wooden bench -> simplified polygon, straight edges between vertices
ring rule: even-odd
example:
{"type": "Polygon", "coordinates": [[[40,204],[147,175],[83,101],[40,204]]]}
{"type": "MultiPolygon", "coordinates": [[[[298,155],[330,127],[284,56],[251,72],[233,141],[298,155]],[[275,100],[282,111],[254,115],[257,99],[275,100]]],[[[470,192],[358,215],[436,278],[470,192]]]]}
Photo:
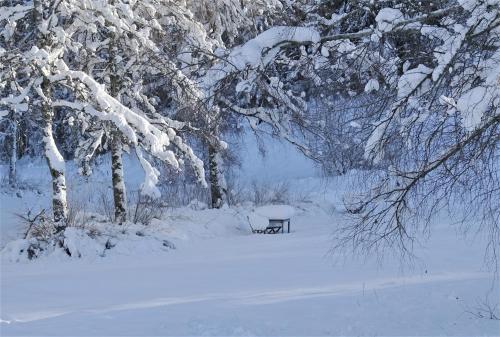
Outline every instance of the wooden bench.
{"type": "Polygon", "coordinates": [[[274,230],[278,229],[277,230],[276,232],[272,232],[272,234],[275,234],[279,232],[280,229],[282,234],[283,233],[284,233],[285,222],[287,225],[287,233],[290,233],[290,218],[285,218],[287,219],[269,219],[269,224],[266,229],[271,228],[274,230]]]}
{"type": "Polygon", "coordinates": [[[284,233],[284,228],[285,222],[287,225],[287,232],[290,233],[290,219],[288,218],[286,219],[269,219],[269,223],[268,226],[264,229],[254,229],[251,224],[248,218],[248,221],[252,231],[252,233],[257,234],[275,234],[280,233],[278,232],[284,233]]]}

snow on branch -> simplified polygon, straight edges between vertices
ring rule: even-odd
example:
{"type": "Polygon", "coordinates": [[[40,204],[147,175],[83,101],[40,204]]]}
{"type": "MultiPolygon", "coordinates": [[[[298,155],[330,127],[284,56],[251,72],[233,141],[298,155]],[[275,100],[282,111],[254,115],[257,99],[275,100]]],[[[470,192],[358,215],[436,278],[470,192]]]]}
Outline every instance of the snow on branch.
{"type": "Polygon", "coordinates": [[[275,120],[283,113],[277,108],[266,108],[262,107],[250,108],[242,108],[235,105],[225,98],[221,98],[220,101],[230,109],[240,115],[247,117],[253,130],[257,130],[257,123],[263,122],[272,127],[277,136],[295,146],[305,155],[311,159],[315,159],[310,150],[307,146],[293,136],[288,128],[285,128],[282,122],[275,120]]]}
{"type": "MultiPolygon", "coordinates": [[[[182,155],[188,159],[200,183],[206,187],[204,164],[202,160],[195,155],[191,147],[185,143],[181,136],[175,135],[172,140],[172,144],[182,155]]],[[[168,133],[185,130],[186,129],[196,134],[200,134],[200,131],[192,127],[188,124],[173,120],[155,112],[149,114],[153,115],[149,118],[150,122],[161,130],[168,133]]],[[[214,136],[203,134],[203,136],[213,143],[220,144],[220,140],[214,136]]]]}
{"type": "Polygon", "coordinates": [[[30,1],[23,5],[19,4],[11,7],[2,7],[2,9],[0,12],[0,21],[7,20],[11,22],[19,20],[23,18],[27,13],[33,9],[33,2],[30,1]]]}
{"type": "Polygon", "coordinates": [[[217,64],[208,71],[202,81],[202,86],[207,89],[210,90],[226,77],[232,74],[243,70],[247,68],[253,68],[266,65],[273,60],[278,50],[277,47],[287,43],[302,43],[319,42],[320,38],[319,32],[313,28],[307,27],[275,26],[269,29],[242,45],[234,48],[230,54],[221,62],[217,64]]]}
{"type": "Polygon", "coordinates": [[[210,91],[219,84],[219,82],[235,73],[248,69],[252,69],[260,67],[264,67],[274,60],[281,49],[286,47],[295,46],[316,44],[320,45],[330,41],[356,39],[361,39],[370,36],[376,32],[379,35],[402,29],[416,29],[415,23],[424,22],[429,19],[441,17],[462,7],[457,5],[442,9],[410,19],[403,19],[400,11],[394,10],[391,11],[387,8],[382,9],[379,14],[379,25],[377,29],[364,29],[357,32],[336,34],[322,37],[317,29],[312,27],[288,26],[279,26],[273,27],[263,32],[241,46],[235,47],[227,57],[209,69],[201,82],[202,87],[210,91]]]}
{"type": "Polygon", "coordinates": [[[60,73],[49,77],[52,82],[63,81],[73,86],[77,92],[82,89],[78,87],[78,83],[83,84],[87,90],[86,95],[94,103],[80,102],[77,101],[71,102],[60,100],[54,102],[52,106],[65,106],[73,109],[82,111],[101,120],[112,122],[128,141],[137,146],[142,146],[155,157],[167,163],[176,169],[180,169],[180,165],[173,151],[166,149],[173,145],[183,152],[195,166],[200,182],[205,185],[203,166],[200,159],[195,156],[190,147],[185,144],[172,127],[162,131],[155,126],[145,117],[129,109],[107,93],[103,85],[99,84],[85,73],[81,71],[73,71],[64,66],[59,65],[60,73]]]}
{"type": "Polygon", "coordinates": [[[136,147],[135,150],[136,154],[145,173],[145,179],[141,186],[141,194],[149,196],[153,198],[159,198],[161,195],[161,193],[157,187],[157,182],[158,184],[160,174],[158,170],[150,164],[148,160],[145,159],[143,154],[140,148],[136,147]]]}
{"type": "Polygon", "coordinates": [[[30,91],[33,84],[32,80],[26,88],[20,88],[20,94],[16,96],[11,95],[7,97],[0,98],[0,106],[2,105],[6,106],[15,113],[20,113],[24,112],[28,110],[28,95],[30,91]]]}

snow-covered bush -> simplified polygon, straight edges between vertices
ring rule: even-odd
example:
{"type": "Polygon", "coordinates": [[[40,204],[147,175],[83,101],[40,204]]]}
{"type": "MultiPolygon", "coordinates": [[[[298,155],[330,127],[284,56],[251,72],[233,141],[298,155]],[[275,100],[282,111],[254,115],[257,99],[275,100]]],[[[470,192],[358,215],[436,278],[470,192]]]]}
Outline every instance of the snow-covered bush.
{"type": "Polygon", "coordinates": [[[47,241],[51,239],[54,235],[56,233],[56,229],[54,224],[48,216],[47,218],[45,209],[43,209],[36,213],[37,214],[33,214],[32,210],[28,210],[25,214],[17,214],[17,216],[21,221],[21,225],[25,228],[24,235],[24,239],[30,239],[32,238],[38,240],[47,241]]]}
{"type": "Polygon", "coordinates": [[[162,219],[163,216],[166,210],[167,204],[160,198],[153,198],[149,196],[143,195],[140,191],[132,192],[132,196],[130,200],[129,212],[130,210],[129,218],[132,223],[137,224],[149,225],[153,219],[162,219]]]}
{"type": "Polygon", "coordinates": [[[253,181],[251,185],[249,192],[249,200],[253,202],[255,205],[276,204],[288,203],[292,200],[289,190],[289,184],[285,182],[276,183],[272,184],[253,181]]]}

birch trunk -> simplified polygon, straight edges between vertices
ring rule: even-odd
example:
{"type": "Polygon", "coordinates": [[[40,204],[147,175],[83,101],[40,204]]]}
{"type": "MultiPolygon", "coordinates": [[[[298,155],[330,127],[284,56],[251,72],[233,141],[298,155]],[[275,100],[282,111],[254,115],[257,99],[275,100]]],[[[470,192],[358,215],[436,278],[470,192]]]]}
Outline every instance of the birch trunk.
{"type": "Polygon", "coordinates": [[[127,219],[126,202],[126,192],[125,187],[123,170],[122,153],[123,151],[121,139],[117,133],[115,133],[112,140],[111,145],[111,155],[113,195],[114,200],[115,212],[115,222],[120,224],[124,223],[127,219]]]}
{"type": "MultiPolygon", "coordinates": [[[[114,203],[115,213],[115,222],[121,224],[127,221],[127,208],[126,193],[124,179],[122,153],[123,155],[123,146],[120,135],[116,130],[112,130],[111,151],[111,161],[112,183],[114,203]]],[[[117,50],[115,33],[111,32],[110,33],[108,62],[110,71],[110,83],[109,92],[115,99],[119,99],[119,77],[117,76],[116,55],[117,50]]],[[[111,0],[111,5],[114,2],[111,0]]]]}
{"type": "Polygon", "coordinates": [[[9,169],[9,184],[13,189],[16,185],[16,175],[17,155],[17,150],[18,152],[17,145],[17,137],[18,123],[16,119],[14,118],[12,125],[12,140],[10,152],[9,169]]]}
{"type": "MultiPolygon", "coordinates": [[[[42,74],[42,81],[40,91],[42,122],[42,129],[44,152],[50,172],[52,180],[52,198],[53,218],[57,232],[65,230],[68,211],[67,204],[67,192],[65,176],[65,162],[55,143],[52,126],[53,124],[54,111],[50,100],[51,96],[51,83],[44,73],[48,69],[40,69],[42,74]]],[[[33,0],[34,10],[34,22],[39,27],[42,26],[44,19],[44,3],[48,6],[53,5],[53,3],[45,3],[40,0],[33,0]]],[[[43,34],[38,27],[37,33],[38,41],[38,47],[50,53],[51,49],[51,44],[48,40],[50,37],[43,34]]]]}
{"type": "Polygon", "coordinates": [[[209,144],[208,147],[209,173],[210,184],[211,200],[211,208],[220,208],[224,205],[225,193],[225,181],[222,170],[221,165],[220,154],[215,147],[209,144]]]}
{"type": "Polygon", "coordinates": [[[50,83],[45,77],[42,83],[42,92],[45,97],[42,104],[42,116],[43,122],[42,126],[43,142],[46,157],[52,180],[52,200],[53,216],[57,231],[61,231],[66,227],[66,223],[68,211],[67,206],[67,192],[65,176],[65,162],[55,143],[52,126],[53,122],[53,109],[51,105],[47,100],[50,95],[50,83]]]}

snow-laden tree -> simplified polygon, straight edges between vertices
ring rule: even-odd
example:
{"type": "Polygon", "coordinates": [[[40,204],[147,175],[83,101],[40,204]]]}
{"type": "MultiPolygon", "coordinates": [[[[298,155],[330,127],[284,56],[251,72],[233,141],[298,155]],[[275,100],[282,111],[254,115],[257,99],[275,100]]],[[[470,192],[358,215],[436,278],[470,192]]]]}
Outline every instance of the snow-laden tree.
{"type": "MultiPolygon", "coordinates": [[[[304,102],[301,96],[301,92],[294,92],[281,81],[277,72],[276,53],[271,50],[275,43],[285,40],[310,41],[311,38],[319,38],[319,34],[315,31],[305,27],[286,27],[281,26],[268,29],[244,43],[225,50],[217,50],[209,66],[199,72],[198,82],[205,95],[206,123],[205,128],[209,129],[211,134],[218,136],[224,127],[224,121],[228,121],[232,118],[249,120],[252,129],[257,130],[257,125],[263,122],[273,134],[289,141],[298,146],[302,151],[307,152],[301,141],[295,137],[292,124],[299,125],[304,125],[303,114],[304,102]]],[[[212,198],[212,207],[220,207],[224,199],[224,179],[223,164],[221,160],[221,152],[224,148],[208,145],[212,198]]]]}
{"type": "Polygon", "coordinates": [[[352,205],[359,216],[359,223],[347,229],[347,237],[353,238],[355,243],[376,246],[383,241],[405,247],[406,239],[414,239],[418,224],[448,203],[454,204],[458,200],[468,205],[468,215],[480,215],[491,237],[493,251],[500,238],[500,230],[498,159],[500,124],[500,65],[500,14],[498,1],[459,1],[455,4],[449,3],[429,13],[419,13],[414,16],[394,8],[382,8],[375,18],[377,25],[370,38],[376,41],[379,36],[383,45],[397,53],[389,58],[399,70],[381,76],[385,87],[389,86],[392,94],[386,109],[377,116],[365,146],[365,158],[378,162],[386,161],[388,168],[370,191],[352,205]]]}
{"type": "Polygon", "coordinates": [[[282,2],[275,0],[242,1],[238,0],[193,1],[189,0],[185,4],[193,12],[196,19],[202,26],[206,33],[206,40],[209,44],[202,45],[198,42],[186,45],[184,52],[190,56],[181,58],[193,70],[189,77],[200,83],[205,95],[205,104],[201,108],[201,118],[197,114],[190,116],[195,118],[194,124],[203,132],[196,137],[201,138],[206,149],[208,174],[210,183],[211,204],[212,208],[221,208],[227,201],[227,189],[224,168],[226,164],[223,158],[229,154],[224,142],[219,141],[219,137],[227,136],[238,132],[234,118],[228,114],[218,100],[211,96],[216,92],[209,86],[205,86],[207,77],[212,75],[209,70],[236,45],[243,43],[271,25],[275,14],[282,6],[282,2]],[[198,57],[193,58],[196,53],[198,57]]]}
{"type": "MultiPolygon", "coordinates": [[[[214,130],[219,124],[218,120],[227,120],[229,115],[246,120],[254,131],[266,132],[292,143],[307,155],[311,155],[304,141],[304,128],[312,129],[305,118],[306,104],[304,100],[303,91],[294,80],[291,68],[298,66],[298,62],[287,54],[279,54],[280,46],[273,50],[274,46],[283,41],[308,42],[312,40],[319,41],[319,33],[313,29],[306,27],[295,27],[275,26],[259,34],[245,43],[231,48],[225,53],[219,55],[215,63],[205,71],[199,82],[204,91],[207,98],[207,105],[212,112],[210,116],[214,130]]],[[[214,159],[210,169],[212,181],[223,182],[223,173],[221,169],[220,156],[216,150],[211,152],[214,159]]],[[[222,194],[216,192],[217,188],[214,189],[213,195],[217,196],[222,194]]],[[[302,54],[299,50],[299,59],[302,54]]]]}
{"type": "MultiPolygon", "coordinates": [[[[204,93],[203,118],[199,118],[197,125],[204,131],[207,153],[212,207],[219,208],[227,201],[223,155],[226,150],[224,144],[217,141],[220,135],[233,132],[240,119],[247,119],[254,130],[266,131],[291,142],[306,154],[311,154],[305,146],[303,128],[307,125],[309,130],[314,130],[304,118],[304,103],[302,90],[298,90],[297,85],[291,84],[294,78],[277,68],[283,68],[289,59],[284,56],[278,66],[275,51],[271,50],[274,44],[296,38],[300,41],[309,41],[312,35],[319,37],[317,32],[306,27],[271,27],[276,22],[289,21],[283,11],[287,13],[293,6],[290,2],[271,0],[249,1],[218,0],[214,1],[187,1],[187,5],[193,12],[198,21],[202,23],[213,44],[213,53],[207,48],[201,52],[191,45],[186,50],[197,51],[205,57],[205,61],[187,59],[187,65],[197,65],[190,77],[197,81],[204,93]],[[264,127],[258,128],[263,123],[264,127]]],[[[296,60],[291,60],[288,69],[298,66],[296,60]]]]}
{"type": "MultiPolygon", "coordinates": [[[[199,176],[200,181],[204,182],[204,172],[202,163],[169,125],[170,120],[162,119],[162,128],[153,125],[147,115],[130,109],[106,91],[106,87],[83,71],[70,69],[71,61],[64,59],[71,55],[77,55],[81,44],[72,38],[86,30],[96,31],[100,29],[118,34],[125,32],[145,44],[149,44],[149,30],[129,24],[127,15],[119,16],[119,12],[128,12],[132,15],[131,4],[117,1],[116,8],[105,1],[74,1],[70,0],[52,1],[23,2],[11,5],[3,5],[0,16],[1,50],[0,56],[2,64],[9,64],[12,72],[17,75],[13,78],[25,77],[29,79],[20,93],[11,92],[0,100],[3,106],[16,102],[28,104],[28,108],[39,113],[45,154],[52,178],[54,220],[59,230],[64,229],[67,213],[65,167],[64,160],[55,143],[52,129],[54,110],[62,107],[71,109],[74,113],[74,117],[84,125],[91,119],[109,123],[129,144],[135,148],[146,172],[146,180],[142,187],[146,193],[157,193],[155,183],[158,179],[158,171],[143,157],[141,149],[176,168],[180,166],[178,158],[171,148],[179,149],[190,160],[199,176]],[[16,35],[25,37],[14,46],[8,42],[16,35]]],[[[2,77],[2,84],[11,87],[15,87],[11,79],[2,77]]],[[[150,48],[155,48],[151,42],[150,48]]]]}
{"type": "Polygon", "coordinates": [[[192,11],[199,22],[203,25],[208,36],[216,42],[219,47],[225,48],[246,42],[249,36],[254,35],[266,28],[272,23],[272,19],[276,14],[276,12],[283,9],[283,3],[278,0],[186,0],[187,7],[192,11]]]}
{"type": "Polygon", "coordinates": [[[26,79],[20,78],[16,78],[16,73],[9,66],[9,64],[4,64],[0,66],[0,77],[5,79],[9,78],[7,87],[7,81],[0,82],[0,87],[6,97],[3,100],[3,110],[0,114],[3,118],[0,122],[6,126],[5,128],[6,132],[2,137],[4,141],[8,137],[8,149],[7,151],[9,159],[9,184],[12,188],[16,186],[16,168],[18,152],[18,136],[19,122],[27,112],[28,104],[18,99],[24,95],[22,95],[25,88],[22,86],[26,79]]]}
{"type": "MultiPolygon", "coordinates": [[[[156,123],[161,116],[155,107],[159,100],[157,88],[161,88],[164,100],[173,99],[181,103],[176,106],[181,110],[186,106],[199,104],[200,94],[195,85],[184,76],[175,65],[175,53],[166,41],[174,42],[174,36],[180,34],[186,39],[196,40],[198,47],[205,44],[203,30],[193,19],[189,11],[174,2],[149,0],[138,2],[131,6],[117,0],[108,1],[107,8],[128,27],[137,27],[117,29],[112,21],[106,21],[104,26],[75,32],[75,38],[82,46],[75,55],[75,67],[79,67],[99,82],[104,84],[109,94],[128,107],[150,118],[154,119],[157,127],[166,127],[165,132],[171,132],[173,125],[184,129],[185,125],[164,119],[162,123],[156,123]]],[[[122,158],[122,149],[128,142],[112,124],[100,121],[89,129],[91,131],[78,148],[77,157],[81,162],[84,173],[90,173],[89,163],[100,145],[110,148],[113,192],[116,222],[126,221],[126,197],[122,158]]],[[[174,144],[177,154],[191,162],[193,154],[180,140],[178,145],[174,144]]],[[[140,158],[141,163],[145,163],[144,158],[140,158]]],[[[152,196],[158,195],[155,190],[152,196]]],[[[86,122],[91,125],[91,121],[86,122]]]]}
{"type": "MultiPolygon", "coordinates": [[[[247,117],[255,125],[266,123],[281,137],[300,144],[293,136],[293,124],[320,135],[327,130],[320,124],[318,128],[310,119],[311,106],[318,102],[314,95],[332,94],[333,105],[348,101],[350,106],[365,105],[346,120],[346,126],[364,149],[363,159],[383,169],[369,192],[349,201],[348,209],[360,220],[346,230],[346,241],[372,248],[384,242],[405,248],[407,239],[413,239],[424,214],[428,216],[454,198],[466,198],[472,212],[480,213],[495,243],[499,238],[498,130],[499,126],[499,2],[495,0],[473,1],[459,0],[415,3],[406,1],[302,2],[305,19],[296,21],[300,26],[272,27],[243,44],[234,48],[208,71],[204,85],[214,97],[235,112],[247,117]]],[[[347,105],[336,110],[342,113],[347,112],[347,105]]]]}
{"type": "MultiPolygon", "coordinates": [[[[384,169],[378,170],[371,189],[348,201],[348,208],[359,221],[345,229],[343,242],[371,248],[387,243],[406,249],[408,241],[414,239],[422,223],[442,207],[459,200],[468,205],[466,214],[480,216],[491,236],[493,251],[500,238],[499,221],[498,139],[500,118],[499,109],[499,70],[500,18],[498,1],[476,1],[461,0],[414,3],[403,1],[324,3],[310,13],[310,24],[322,34],[318,41],[310,41],[299,45],[310,45],[316,52],[317,72],[339,97],[338,102],[350,101],[349,106],[359,106],[353,113],[339,105],[337,112],[351,114],[345,125],[351,128],[350,134],[363,142],[365,159],[384,169]]],[[[296,48],[297,41],[283,41],[281,49],[296,48]]]]}

